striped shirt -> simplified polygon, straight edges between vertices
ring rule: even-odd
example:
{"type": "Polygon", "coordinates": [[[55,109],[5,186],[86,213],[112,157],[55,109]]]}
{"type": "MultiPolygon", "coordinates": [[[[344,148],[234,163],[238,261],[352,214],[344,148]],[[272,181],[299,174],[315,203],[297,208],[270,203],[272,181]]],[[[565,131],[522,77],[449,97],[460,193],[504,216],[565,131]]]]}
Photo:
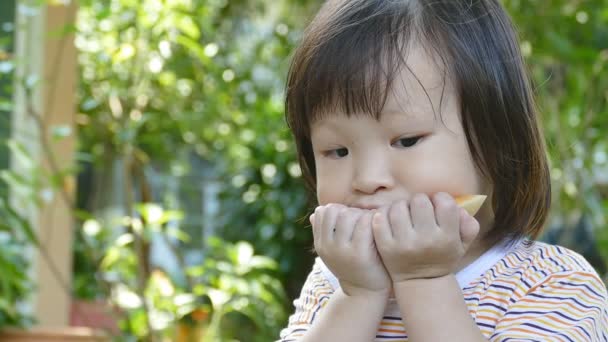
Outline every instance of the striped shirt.
{"type": "MultiPolygon", "coordinates": [[[[485,337],[490,341],[561,341],[608,342],[608,296],[606,286],[590,264],[579,254],[563,247],[551,245],[540,242],[521,241],[513,245],[499,245],[489,251],[456,275],[470,314],[485,337]]],[[[289,324],[280,334],[282,342],[296,341],[302,337],[318,317],[323,314],[323,308],[338,287],[338,281],[318,257],[303,287],[300,297],[294,301],[295,311],[289,318],[289,324]]],[[[396,300],[390,297],[374,341],[407,341],[407,336],[396,300]]]]}

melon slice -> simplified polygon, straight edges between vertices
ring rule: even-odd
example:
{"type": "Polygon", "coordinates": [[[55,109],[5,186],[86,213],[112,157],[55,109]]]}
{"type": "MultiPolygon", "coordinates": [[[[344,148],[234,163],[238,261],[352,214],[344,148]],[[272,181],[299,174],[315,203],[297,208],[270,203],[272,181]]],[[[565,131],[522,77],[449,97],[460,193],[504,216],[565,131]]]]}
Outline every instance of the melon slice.
{"type": "Polygon", "coordinates": [[[476,214],[483,204],[487,197],[488,196],[482,195],[465,195],[456,197],[455,198],[456,203],[463,208],[472,216],[476,214]]]}

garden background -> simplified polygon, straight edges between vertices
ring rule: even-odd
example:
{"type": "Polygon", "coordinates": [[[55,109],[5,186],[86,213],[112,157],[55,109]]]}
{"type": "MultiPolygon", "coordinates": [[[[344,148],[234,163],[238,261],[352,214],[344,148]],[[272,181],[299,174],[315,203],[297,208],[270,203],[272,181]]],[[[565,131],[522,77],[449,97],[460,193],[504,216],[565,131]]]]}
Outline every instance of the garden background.
{"type": "MultiPolygon", "coordinates": [[[[195,340],[204,335],[207,340],[269,341],[277,337],[313,261],[311,233],[306,227],[306,216],[314,206],[306,191],[283,116],[284,86],[290,56],[311,16],[320,5],[320,0],[187,0],[27,1],[5,0],[0,2],[0,226],[0,330],[16,326],[27,328],[46,322],[34,303],[46,287],[40,269],[57,279],[60,294],[69,299],[69,311],[56,313],[68,325],[95,325],[120,340],[195,340]],[[32,217],[34,212],[62,209],[66,215],[58,229],[69,232],[67,256],[53,259],[52,244],[41,238],[55,227],[32,217]],[[47,46],[49,41],[75,54],[67,69],[58,67],[64,59],[41,55],[49,73],[38,74],[27,67],[32,60],[22,46],[47,46]],[[68,13],[60,19],[61,25],[38,36],[27,34],[38,20],[58,11],[68,13]],[[60,121],[49,118],[48,111],[63,94],[74,103],[59,102],[74,110],[60,121]],[[74,88],[58,86],[65,69],[74,76],[74,88]],[[37,94],[46,93],[46,103],[40,106],[37,94]],[[69,263],[67,275],[61,273],[61,264],[69,263]]],[[[549,148],[554,189],[551,216],[542,240],[559,243],[583,254],[608,279],[608,26],[608,0],[503,0],[519,30],[522,49],[532,74],[549,148]]]]}

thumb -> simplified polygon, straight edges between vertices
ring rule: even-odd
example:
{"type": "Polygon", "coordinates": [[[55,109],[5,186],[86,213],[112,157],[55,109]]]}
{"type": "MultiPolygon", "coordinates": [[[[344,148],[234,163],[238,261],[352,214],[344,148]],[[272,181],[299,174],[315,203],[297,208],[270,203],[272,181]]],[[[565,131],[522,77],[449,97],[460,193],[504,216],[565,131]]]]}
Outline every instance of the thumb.
{"type": "Polygon", "coordinates": [[[460,235],[461,241],[465,250],[468,250],[470,246],[477,236],[479,232],[480,228],[479,223],[474,217],[470,215],[462,208],[460,215],[460,235]]]}

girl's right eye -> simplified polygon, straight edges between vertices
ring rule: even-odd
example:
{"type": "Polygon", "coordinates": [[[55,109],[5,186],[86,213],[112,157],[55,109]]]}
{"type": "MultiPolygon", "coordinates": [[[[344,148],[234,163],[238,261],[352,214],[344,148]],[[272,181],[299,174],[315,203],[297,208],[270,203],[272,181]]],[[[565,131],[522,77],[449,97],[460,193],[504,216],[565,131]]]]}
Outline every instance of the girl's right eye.
{"type": "Polygon", "coordinates": [[[338,159],[342,158],[348,155],[348,149],[344,148],[337,148],[339,149],[329,150],[324,153],[325,155],[326,156],[331,158],[338,159]]]}

